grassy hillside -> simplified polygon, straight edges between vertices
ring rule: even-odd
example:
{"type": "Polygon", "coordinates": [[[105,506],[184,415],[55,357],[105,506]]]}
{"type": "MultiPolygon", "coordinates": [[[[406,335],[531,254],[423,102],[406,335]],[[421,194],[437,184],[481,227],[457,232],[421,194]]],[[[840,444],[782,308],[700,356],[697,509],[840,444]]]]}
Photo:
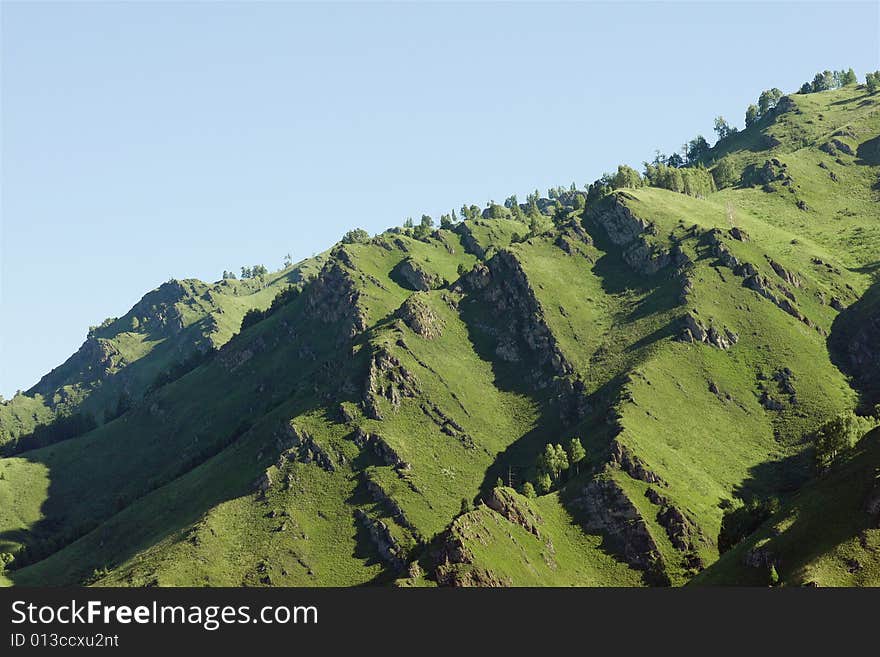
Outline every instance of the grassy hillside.
{"type": "Polygon", "coordinates": [[[266,309],[278,292],[290,285],[300,286],[319,270],[325,256],[318,256],[279,271],[248,279],[226,279],[210,284],[195,280],[169,281],[144,296],[130,311],[120,318],[109,318],[100,325],[90,329],[86,340],[77,352],[61,365],[46,375],[30,389],[0,404],[0,447],[13,444],[32,433],[38,425],[50,425],[55,418],[78,412],[94,416],[98,423],[111,419],[143,396],[147,391],[199,362],[200,357],[222,346],[239,330],[243,317],[250,309],[266,309]]]}
{"type": "Polygon", "coordinates": [[[0,407],[1,442],[14,445],[41,423],[75,412],[94,414],[97,426],[74,437],[0,458],[0,545],[7,584],[190,585],[605,585],[767,584],[771,563],[784,584],[879,584],[872,519],[852,512],[873,491],[879,434],[872,432],[818,475],[812,437],[830,418],[873,409],[880,315],[876,299],[880,238],[879,96],[852,84],[839,90],[789,97],[757,124],[721,142],[704,158],[710,169],[728,162],[738,182],[700,197],[635,184],[595,197],[568,190],[437,230],[399,229],[338,245],[319,258],[257,280],[171,282],[146,295],[128,314],[94,330],[81,349],[31,390],[0,407]],[[541,456],[549,443],[564,445],[577,436],[588,454],[543,489],[541,456]],[[744,517],[746,528],[730,538],[734,520],[744,517]]]}

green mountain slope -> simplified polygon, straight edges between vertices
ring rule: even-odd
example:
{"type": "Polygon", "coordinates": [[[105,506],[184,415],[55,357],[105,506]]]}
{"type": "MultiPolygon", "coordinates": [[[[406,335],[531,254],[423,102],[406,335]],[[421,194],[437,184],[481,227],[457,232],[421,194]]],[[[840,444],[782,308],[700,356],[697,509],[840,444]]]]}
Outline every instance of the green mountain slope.
{"type": "Polygon", "coordinates": [[[598,197],[564,189],[520,207],[491,206],[481,215],[439,230],[395,229],[370,239],[345,239],[323,258],[268,276],[266,281],[174,282],[149,294],[124,317],[94,331],[80,351],[0,412],[6,442],[11,444],[62,410],[94,413],[99,425],[78,436],[0,458],[0,551],[8,565],[2,576],[9,584],[192,585],[681,585],[689,582],[766,584],[772,564],[785,584],[880,584],[873,558],[876,523],[851,513],[874,483],[876,431],[817,477],[811,437],[828,419],[876,404],[880,325],[876,277],[880,260],[880,163],[877,158],[880,97],[854,85],[834,91],[787,97],[757,124],[720,142],[704,159],[711,168],[730,163],[740,182],[698,197],[638,184],[598,197]],[[545,448],[579,436],[588,456],[532,498],[545,448]],[[730,540],[728,530],[739,509],[772,502],[777,506],[730,540]],[[264,310],[288,283],[297,288],[239,332],[246,311],[264,310]],[[852,558],[861,565],[843,577],[838,562],[852,558]],[[771,546],[754,557],[759,541],[771,546]]]}
{"type": "Polygon", "coordinates": [[[146,295],[123,317],[106,319],[101,325],[90,329],[86,340],[77,352],[61,365],[46,375],[29,390],[0,405],[0,446],[15,447],[14,443],[32,433],[38,424],[51,426],[53,420],[76,413],[90,414],[99,422],[111,419],[143,396],[148,389],[195,365],[210,352],[220,347],[238,330],[246,311],[267,308],[277,293],[289,285],[298,286],[319,270],[323,257],[318,256],[278,272],[244,280],[227,279],[211,284],[192,279],[168,281],[146,295]]]}

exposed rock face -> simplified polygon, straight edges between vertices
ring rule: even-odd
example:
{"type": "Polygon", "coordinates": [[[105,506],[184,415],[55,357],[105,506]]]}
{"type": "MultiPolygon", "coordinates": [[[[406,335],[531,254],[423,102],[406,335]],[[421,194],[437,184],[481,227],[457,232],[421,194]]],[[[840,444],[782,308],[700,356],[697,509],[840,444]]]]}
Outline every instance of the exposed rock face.
{"type": "Polygon", "coordinates": [[[607,206],[591,215],[599,225],[603,227],[613,244],[624,247],[623,258],[638,273],[650,275],[669,265],[673,260],[669,252],[656,245],[649,243],[645,236],[656,232],[653,224],[634,215],[630,209],[615,196],[607,201],[607,206]]]}
{"type": "Polygon", "coordinates": [[[687,554],[686,564],[690,567],[702,568],[702,561],[696,552],[698,543],[706,542],[703,534],[695,522],[677,507],[673,505],[669,499],[654,489],[650,487],[646,492],[646,497],[654,504],[661,507],[657,514],[656,520],[666,531],[671,542],[676,549],[687,554]]]}
{"type": "Polygon", "coordinates": [[[777,262],[768,258],[768,261],[771,267],[777,275],[787,283],[797,288],[801,288],[801,281],[797,276],[787,270],[777,262]]]}
{"type": "Polygon", "coordinates": [[[440,336],[444,325],[425,300],[424,301],[418,293],[412,295],[401,305],[396,314],[409,328],[419,335],[427,339],[433,339],[440,336]]]}
{"type": "Polygon", "coordinates": [[[417,396],[420,392],[419,384],[415,378],[402,364],[397,358],[385,349],[380,349],[372,356],[364,394],[364,410],[368,418],[379,420],[383,420],[378,401],[380,397],[386,398],[395,409],[399,405],[402,398],[407,397],[411,398],[417,396]]]}
{"type": "Polygon", "coordinates": [[[748,551],[744,556],[743,561],[746,566],[754,568],[768,568],[772,565],[778,565],[778,560],[766,545],[760,543],[748,551]]]}
{"type": "Polygon", "coordinates": [[[474,565],[475,557],[472,551],[466,546],[466,539],[487,542],[490,538],[484,534],[475,512],[462,515],[455,519],[449,528],[440,535],[437,540],[438,547],[431,555],[433,577],[440,586],[465,587],[497,587],[508,586],[512,583],[487,568],[474,565]]]}
{"type": "Polygon", "coordinates": [[[527,531],[540,538],[539,524],[543,524],[543,519],[529,507],[525,504],[519,501],[511,490],[506,488],[497,487],[492,490],[484,501],[488,507],[503,516],[509,521],[522,527],[527,531]]]}
{"type": "Polygon", "coordinates": [[[560,398],[562,411],[567,419],[583,418],[590,408],[583,383],[572,378],[574,367],[563,353],[545,319],[545,312],[537,298],[520,263],[512,253],[502,249],[485,264],[479,264],[459,280],[459,289],[472,295],[493,309],[496,315],[504,318],[495,331],[496,345],[495,354],[501,360],[515,363],[531,356],[537,365],[529,372],[530,381],[536,388],[545,388],[552,385],[560,398]]]}
{"type": "Polygon", "coordinates": [[[380,435],[366,432],[359,426],[355,431],[353,439],[356,445],[362,449],[370,449],[379,460],[386,465],[392,466],[400,470],[406,470],[410,467],[380,435]]]}
{"type": "Polygon", "coordinates": [[[619,440],[615,439],[612,443],[611,448],[611,463],[619,468],[635,479],[654,484],[666,485],[666,482],[658,475],[651,470],[639,457],[634,454],[624,445],[619,440]]]}
{"type": "Polygon", "coordinates": [[[375,481],[367,476],[365,479],[365,486],[373,499],[387,508],[394,521],[402,527],[415,531],[415,528],[406,516],[404,512],[397,502],[385,492],[385,490],[375,481]]]}
{"type": "Polygon", "coordinates": [[[272,485],[273,481],[269,470],[267,469],[257,478],[253,484],[254,490],[260,495],[265,495],[272,485]]]}
{"type": "Polygon", "coordinates": [[[837,156],[839,153],[843,153],[852,156],[856,154],[855,150],[847,143],[837,138],[833,138],[820,146],[819,149],[825,152],[832,156],[837,156]]]}
{"type": "Polygon", "coordinates": [[[453,231],[460,235],[463,246],[467,252],[472,254],[481,259],[485,257],[485,250],[482,248],[474,237],[469,223],[463,221],[458,223],[453,227],[453,231]]]}
{"type": "Polygon", "coordinates": [[[408,257],[395,267],[394,272],[403,284],[410,289],[418,291],[426,291],[442,287],[443,283],[441,278],[424,270],[420,264],[411,257],[408,257]]]}
{"type": "Polygon", "coordinates": [[[562,353],[544,318],[544,311],[530,286],[526,275],[516,257],[508,251],[500,251],[484,265],[478,266],[461,279],[465,290],[477,295],[501,317],[505,317],[507,321],[499,327],[498,345],[508,359],[519,358],[519,353],[524,351],[534,356],[543,372],[535,373],[538,380],[544,384],[549,383],[548,376],[564,376],[572,373],[574,369],[562,353]]]}
{"type": "Polygon", "coordinates": [[[689,312],[682,320],[683,327],[679,335],[679,340],[683,342],[696,343],[703,343],[724,350],[728,349],[739,341],[739,335],[726,327],[720,330],[713,325],[707,327],[697,318],[693,314],[689,312]]]}
{"type": "Polygon", "coordinates": [[[474,449],[476,445],[473,439],[457,421],[444,413],[440,407],[429,401],[425,401],[420,404],[420,408],[427,418],[439,427],[441,432],[458,440],[465,447],[469,449],[474,449]]]}
{"type": "Polygon", "coordinates": [[[406,552],[399,544],[389,530],[387,525],[381,520],[372,518],[360,509],[355,509],[354,516],[357,522],[367,529],[382,559],[396,570],[401,570],[407,565],[406,552]]]}
{"type": "Polygon", "coordinates": [[[663,570],[663,561],[658,548],[643,518],[620,486],[612,479],[603,477],[591,481],[582,491],[574,504],[584,511],[586,517],[585,524],[586,529],[603,533],[615,544],[624,560],[633,567],[649,572],[657,578],[660,583],[669,584],[668,578],[663,570]]]}
{"type": "Polygon", "coordinates": [[[336,260],[327,263],[313,284],[307,288],[307,307],[309,315],[327,324],[341,325],[351,338],[366,329],[366,320],[358,304],[360,295],[350,275],[336,260]]]}
{"type": "Polygon", "coordinates": [[[300,429],[291,422],[286,429],[286,437],[291,448],[281,454],[276,465],[280,468],[285,460],[293,459],[305,463],[314,463],[327,472],[334,472],[336,468],[331,458],[324,448],[319,444],[315,440],[307,431],[300,429]]]}
{"type": "Polygon", "coordinates": [[[748,234],[742,229],[738,227],[732,227],[729,232],[731,236],[735,239],[739,241],[745,242],[749,242],[750,238],[748,234]]]}
{"type": "Polygon", "coordinates": [[[877,468],[875,471],[872,485],[866,498],[864,508],[867,513],[875,519],[875,526],[880,526],[880,468],[877,468]]]}
{"type": "Polygon", "coordinates": [[[571,221],[560,228],[559,233],[554,243],[558,247],[569,256],[578,253],[585,255],[581,245],[590,245],[593,243],[591,237],[583,228],[579,221],[571,221]]]}

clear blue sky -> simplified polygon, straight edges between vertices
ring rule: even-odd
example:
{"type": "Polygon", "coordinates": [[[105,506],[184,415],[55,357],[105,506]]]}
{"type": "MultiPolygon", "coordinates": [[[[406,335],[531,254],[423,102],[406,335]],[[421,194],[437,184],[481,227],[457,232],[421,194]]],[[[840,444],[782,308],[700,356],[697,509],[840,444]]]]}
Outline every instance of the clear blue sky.
{"type": "Polygon", "coordinates": [[[580,186],[622,162],[638,165],[658,148],[670,152],[699,131],[710,138],[713,118],[720,113],[741,128],[744,109],[767,87],[793,91],[819,69],[854,66],[859,76],[878,67],[878,3],[738,4],[477,4],[310,5],[287,3],[2,3],[2,296],[0,304],[0,393],[25,389],[80,346],[89,325],[123,313],[147,291],[171,277],[220,278],[221,271],[259,262],[276,269],[287,251],[297,260],[327,248],[352,226],[377,232],[424,212],[436,216],[466,202],[482,203],[574,181],[580,186]]]}

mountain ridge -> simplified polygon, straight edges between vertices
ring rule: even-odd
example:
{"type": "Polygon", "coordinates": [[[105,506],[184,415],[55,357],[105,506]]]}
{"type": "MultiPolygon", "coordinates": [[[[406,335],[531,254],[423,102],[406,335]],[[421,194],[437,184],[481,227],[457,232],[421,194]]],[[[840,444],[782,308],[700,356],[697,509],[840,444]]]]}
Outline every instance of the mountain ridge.
{"type": "MultiPolygon", "coordinates": [[[[399,585],[674,585],[712,583],[768,583],[770,565],[785,583],[863,584],[880,582],[869,513],[855,521],[867,538],[812,556],[787,537],[787,514],[823,504],[822,487],[864,486],[865,474],[848,482],[839,471],[868,472],[878,435],[863,416],[859,439],[829,472],[814,472],[812,437],[834,416],[872,408],[876,273],[880,243],[875,145],[880,128],[877,96],[853,84],[833,91],[785,96],[761,122],[722,140],[689,175],[708,186],[724,161],[740,174],[737,182],[697,196],[645,184],[640,174],[619,185],[606,176],[584,192],[556,189],[553,198],[489,207],[439,229],[404,228],[342,241],[323,257],[277,273],[244,304],[220,303],[220,287],[251,290],[256,281],[169,283],[144,297],[128,314],[90,334],[85,359],[110,392],[87,386],[93,370],[54,371],[14,404],[27,407],[75,382],[73,409],[100,410],[101,424],[81,435],[0,458],[0,543],[9,583],[129,585],[346,585],[393,582],[399,585]],[[159,330],[174,358],[151,349],[126,365],[104,348],[138,317],[138,336],[159,330]],[[546,445],[565,445],[577,436],[587,457],[566,467],[541,491],[546,445]],[[755,515],[757,525],[729,548],[720,539],[742,508],[755,515]],[[147,373],[126,390],[132,402],[117,414],[119,373],[140,363],[147,373]],[[153,389],[148,381],[205,346],[206,355],[153,389]],[[860,567],[842,577],[833,559],[857,559],[860,567]],[[223,325],[178,337],[212,318],[223,325]],[[753,556],[757,540],[765,540],[764,556],[753,556]],[[270,303],[290,283],[297,291],[270,303]],[[88,483],[71,474],[89,472],[88,483]]],[[[7,410],[0,418],[8,442],[28,431],[25,422],[10,431],[7,410]]],[[[797,535],[822,532],[815,521],[797,535]]],[[[849,490],[835,501],[862,496],[849,490]]]]}

